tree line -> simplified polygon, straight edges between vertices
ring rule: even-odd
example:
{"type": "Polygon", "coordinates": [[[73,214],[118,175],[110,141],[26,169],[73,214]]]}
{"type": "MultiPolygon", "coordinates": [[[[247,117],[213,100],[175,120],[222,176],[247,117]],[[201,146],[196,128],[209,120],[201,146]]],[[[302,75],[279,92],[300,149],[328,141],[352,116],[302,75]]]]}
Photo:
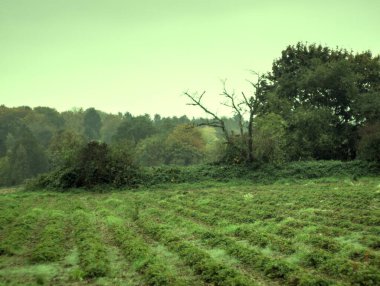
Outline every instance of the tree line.
{"type": "MultiPolygon", "coordinates": [[[[162,117],[157,114],[152,118],[147,114],[134,116],[128,112],[124,114],[112,114],[89,108],[85,110],[79,108],[68,111],[59,112],[49,107],[39,107],[31,108],[26,106],[11,108],[1,105],[0,110],[0,185],[14,185],[22,183],[25,179],[65,166],[74,164],[77,160],[79,150],[83,150],[91,142],[102,142],[114,151],[129,157],[137,165],[149,166],[168,165],[187,165],[218,160],[219,136],[218,132],[211,128],[194,129],[194,126],[205,119],[190,119],[185,116],[179,117],[162,117]]],[[[226,118],[232,127],[234,121],[226,118]]]]}
{"type": "Polygon", "coordinates": [[[309,160],[348,160],[361,159],[380,162],[380,58],[368,52],[356,53],[342,49],[333,49],[319,45],[298,43],[283,50],[280,57],[274,60],[271,71],[265,74],[253,74],[252,91],[231,92],[225,82],[222,88],[221,103],[229,107],[233,115],[229,118],[220,116],[214,112],[215,106],[205,106],[202,100],[206,93],[185,93],[191,104],[205,111],[206,118],[190,119],[186,117],[162,117],[157,114],[152,118],[148,114],[135,116],[130,113],[109,114],[92,108],[60,112],[48,107],[22,107],[10,108],[0,105],[0,185],[14,185],[43,172],[78,164],[78,158],[89,159],[84,155],[99,152],[110,153],[102,159],[114,161],[123,156],[128,160],[109,165],[108,173],[127,164],[132,166],[187,165],[208,162],[222,161],[229,164],[255,163],[259,164],[268,163],[281,164],[288,161],[309,160]]]}

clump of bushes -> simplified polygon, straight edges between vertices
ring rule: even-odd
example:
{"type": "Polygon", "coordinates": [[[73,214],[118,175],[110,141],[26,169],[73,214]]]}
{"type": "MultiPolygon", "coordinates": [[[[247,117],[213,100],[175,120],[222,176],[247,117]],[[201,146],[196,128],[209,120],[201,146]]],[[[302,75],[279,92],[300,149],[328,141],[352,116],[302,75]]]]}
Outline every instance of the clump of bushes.
{"type": "Polygon", "coordinates": [[[41,175],[27,184],[28,189],[52,188],[56,189],[83,188],[92,188],[100,186],[123,187],[129,187],[148,186],[171,183],[191,183],[212,180],[223,182],[227,182],[233,179],[240,179],[249,180],[259,183],[272,183],[279,180],[288,179],[313,179],[327,177],[350,177],[354,178],[371,175],[380,174],[380,166],[376,163],[358,160],[345,162],[337,161],[305,161],[293,162],[281,165],[265,164],[238,165],[208,164],[189,166],[179,166],[139,167],[135,162],[132,155],[125,146],[116,144],[111,147],[104,143],[92,141],[72,152],[70,158],[50,173],[41,175]]]}
{"type": "Polygon", "coordinates": [[[134,162],[132,157],[124,147],[116,145],[111,148],[105,143],[101,143],[96,141],[92,141],[77,149],[77,151],[72,153],[73,158],[69,158],[56,169],[49,173],[40,176],[36,179],[31,181],[28,186],[30,188],[52,188],[59,189],[78,188],[82,187],[89,188],[95,187],[101,185],[107,185],[115,187],[129,186],[132,187],[137,185],[141,180],[140,170],[134,162]]]}

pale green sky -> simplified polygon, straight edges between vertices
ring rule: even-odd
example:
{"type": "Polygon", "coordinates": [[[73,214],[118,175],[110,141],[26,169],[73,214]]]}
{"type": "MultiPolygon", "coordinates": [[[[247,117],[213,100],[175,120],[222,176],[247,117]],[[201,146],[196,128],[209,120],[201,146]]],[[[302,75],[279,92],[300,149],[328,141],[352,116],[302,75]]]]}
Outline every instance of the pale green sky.
{"type": "Polygon", "coordinates": [[[134,114],[148,113],[153,114],[198,116],[203,114],[196,109],[186,105],[187,99],[181,95],[183,91],[206,90],[207,101],[218,110],[217,102],[221,88],[220,79],[227,78],[230,86],[240,90],[249,88],[245,80],[250,77],[250,68],[260,72],[269,71],[273,61],[287,45],[300,41],[341,47],[358,51],[370,50],[375,54],[380,54],[380,0],[325,0],[317,1],[295,0],[129,0],[0,0],[0,103],[9,106],[27,105],[32,106],[51,106],[61,111],[76,107],[93,107],[109,112],[130,112],[134,114]]]}

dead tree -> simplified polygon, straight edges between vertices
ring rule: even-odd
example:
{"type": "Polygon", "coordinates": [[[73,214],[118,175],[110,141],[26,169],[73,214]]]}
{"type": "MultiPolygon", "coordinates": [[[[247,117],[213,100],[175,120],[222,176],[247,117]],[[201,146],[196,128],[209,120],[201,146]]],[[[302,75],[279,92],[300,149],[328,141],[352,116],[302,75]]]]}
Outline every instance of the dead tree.
{"type": "MultiPolygon", "coordinates": [[[[257,114],[257,110],[259,106],[259,96],[262,92],[261,86],[264,76],[255,72],[251,72],[258,78],[256,82],[249,81],[249,82],[253,88],[253,92],[251,96],[246,96],[245,92],[241,92],[241,97],[237,97],[234,91],[228,93],[226,86],[226,80],[223,81],[223,91],[221,94],[226,100],[222,104],[232,109],[239,119],[239,124],[240,138],[242,141],[245,150],[241,150],[243,154],[247,154],[246,162],[253,162],[254,158],[253,153],[253,126],[255,115],[257,114]],[[244,115],[248,114],[248,121],[244,121],[244,115]]],[[[205,91],[198,96],[197,93],[191,94],[188,92],[183,93],[192,101],[187,105],[198,106],[206,113],[212,116],[212,120],[199,124],[198,126],[204,125],[219,128],[222,130],[227,143],[231,145],[234,144],[232,136],[226,128],[225,123],[216,113],[211,111],[202,103],[202,99],[205,93],[205,91]]]]}
{"type": "Polygon", "coordinates": [[[191,102],[187,104],[190,105],[197,106],[206,111],[204,112],[212,116],[212,119],[213,120],[198,124],[198,126],[209,126],[221,129],[224,135],[227,142],[231,142],[230,134],[228,132],[225,126],[225,125],[224,121],[213,112],[211,111],[202,104],[201,100],[205,93],[205,90],[201,95],[197,96],[197,94],[195,94],[191,95],[191,94],[187,92],[183,93],[191,100],[191,102]]]}

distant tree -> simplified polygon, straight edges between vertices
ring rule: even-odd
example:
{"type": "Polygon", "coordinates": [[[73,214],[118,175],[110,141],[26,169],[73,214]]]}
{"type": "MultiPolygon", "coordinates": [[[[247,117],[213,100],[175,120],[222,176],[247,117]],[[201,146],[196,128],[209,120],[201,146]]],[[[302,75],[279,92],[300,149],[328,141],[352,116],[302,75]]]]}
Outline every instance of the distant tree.
{"type": "Polygon", "coordinates": [[[54,127],[59,130],[60,129],[64,126],[64,120],[60,113],[55,109],[48,107],[43,107],[39,106],[41,107],[36,107],[32,110],[36,113],[40,114],[44,116],[47,122],[54,127]]]}
{"type": "Polygon", "coordinates": [[[224,146],[223,141],[222,141],[217,129],[208,126],[204,126],[200,128],[199,128],[202,138],[205,144],[204,151],[204,158],[205,162],[215,162],[220,161],[224,152],[222,151],[224,146]]]}
{"type": "Polygon", "coordinates": [[[190,125],[179,125],[170,133],[165,142],[166,150],[165,159],[165,163],[170,164],[187,165],[200,162],[204,155],[205,143],[199,130],[190,125]]]}
{"type": "Polygon", "coordinates": [[[139,161],[142,165],[151,166],[156,166],[164,164],[167,155],[165,142],[166,138],[165,135],[154,135],[146,138],[140,141],[137,146],[136,151],[137,157],[139,161]]]}
{"type": "Polygon", "coordinates": [[[190,123],[190,121],[186,116],[176,117],[177,116],[171,117],[161,117],[160,115],[156,114],[154,118],[154,126],[156,130],[157,133],[166,135],[170,133],[176,126],[190,123]]]}
{"type": "Polygon", "coordinates": [[[6,141],[7,135],[15,129],[17,125],[21,123],[25,117],[29,115],[33,110],[29,107],[22,106],[24,107],[9,108],[1,104],[0,109],[0,157],[5,155],[7,151],[6,141]]]}
{"type": "Polygon", "coordinates": [[[120,114],[104,114],[102,120],[102,126],[100,130],[100,136],[101,140],[109,144],[110,143],[112,142],[112,139],[115,135],[123,119],[122,115],[120,114]]]}
{"type": "Polygon", "coordinates": [[[9,165],[8,176],[8,183],[12,185],[22,183],[26,179],[48,170],[48,161],[45,153],[28,128],[24,125],[18,125],[11,134],[8,134],[7,141],[7,154],[9,165]]]}
{"type": "Polygon", "coordinates": [[[74,108],[73,110],[67,111],[62,112],[61,115],[63,117],[64,121],[64,128],[65,130],[74,132],[79,134],[85,136],[84,125],[84,110],[81,108],[74,108]]]}
{"type": "Polygon", "coordinates": [[[145,115],[133,117],[134,116],[125,116],[125,117],[118,128],[116,133],[113,139],[117,141],[127,140],[134,141],[136,144],[143,139],[148,137],[154,134],[156,130],[150,117],[147,113],[145,115]]]}
{"type": "Polygon", "coordinates": [[[88,139],[91,140],[98,140],[100,137],[101,120],[100,116],[97,111],[93,108],[90,108],[85,111],[84,116],[83,123],[84,121],[84,132],[88,139]]]}
{"type": "Polygon", "coordinates": [[[33,134],[36,139],[42,146],[46,148],[49,144],[52,137],[55,133],[62,129],[64,125],[64,121],[61,115],[54,109],[46,107],[36,107],[28,115],[24,117],[22,121],[30,130],[33,134]]]}

